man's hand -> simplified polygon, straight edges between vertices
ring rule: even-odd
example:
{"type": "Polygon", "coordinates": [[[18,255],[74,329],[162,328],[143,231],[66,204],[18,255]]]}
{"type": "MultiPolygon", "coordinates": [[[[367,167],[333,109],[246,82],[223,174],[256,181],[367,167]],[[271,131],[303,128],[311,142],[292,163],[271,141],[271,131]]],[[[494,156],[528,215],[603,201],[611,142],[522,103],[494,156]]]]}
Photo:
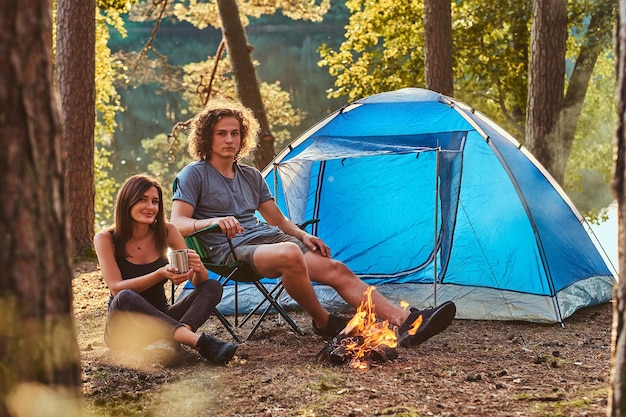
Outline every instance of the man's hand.
{"type": "Polygon", "coordinates": [[[320,254],[325,257],[331,257],[331,252],[329,247],[325,244],[323,240],[316,236],[307,233],[302,237],[302,242],[312,251],[319,251],[320,254]]]}
{"type": "Polygon", "coordinates": [[[244,230],[241,226],[239,222],[236,218],[232,216],[227,217],[219,218],[214,219],[215,223],[219,226],[223,233],[229,238],[234,238],[238,233],[242,233],[244,230]]]}

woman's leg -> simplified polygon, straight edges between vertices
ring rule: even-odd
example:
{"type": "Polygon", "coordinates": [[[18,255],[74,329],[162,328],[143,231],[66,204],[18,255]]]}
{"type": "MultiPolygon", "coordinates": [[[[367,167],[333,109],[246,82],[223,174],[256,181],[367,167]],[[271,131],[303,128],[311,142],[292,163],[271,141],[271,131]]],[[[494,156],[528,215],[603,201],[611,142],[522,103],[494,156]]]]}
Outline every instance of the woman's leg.
{"type": "Polygon", "coordinates": [[[111,349],[127,350],[140,349],[160,339],[173,339],[173,335],[176,329],[181,326],[179,322],[156,308],[136,292],[129,290],[122,290],[114,298],[109,307],[105,329],[105,342],[111,349]]]}
{"type": "Polygon", "coordinates": [[[201,283],[187,296],[183,299],[177,302],[168,309],[167,314],[174,319],[186,325],[191,330],[195,332],[198,328],[204,324],[209,317],[214,312],[215,308],[221,299],[223,290],[222,285],[216,280],[210,279],[201,283]]]}

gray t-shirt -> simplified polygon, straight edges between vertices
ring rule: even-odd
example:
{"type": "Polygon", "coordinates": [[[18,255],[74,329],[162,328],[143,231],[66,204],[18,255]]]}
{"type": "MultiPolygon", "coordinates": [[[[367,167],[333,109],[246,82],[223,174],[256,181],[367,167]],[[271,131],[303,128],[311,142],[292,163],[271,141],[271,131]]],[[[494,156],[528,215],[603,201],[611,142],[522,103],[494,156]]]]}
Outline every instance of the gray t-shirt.
{"type": "MultiPolygon", "coordinates": [[[[227,178],[222,175],[209,163],[201,160],[193,162],[182,169],[177,176],[178,184],[172,200],[179,200],[191,204],[194,208],[193,218],[202,219],[217,217],[233,216],[237,218],[244,230],[242,234],[237,235],[232,241],[235,246],[248,242],[261,236],[272,235],[282,232],[276,227],[260,222],[256,215],[256,210],[260,204],[273,198],[267,184],[258,170],[252,167],[238,163],[234,164],[235,178],[227,178]]],[[[221,233],[208,233],[200,237],[214,262],[222,262],[230,252],[225,235],[221,233]]]]}

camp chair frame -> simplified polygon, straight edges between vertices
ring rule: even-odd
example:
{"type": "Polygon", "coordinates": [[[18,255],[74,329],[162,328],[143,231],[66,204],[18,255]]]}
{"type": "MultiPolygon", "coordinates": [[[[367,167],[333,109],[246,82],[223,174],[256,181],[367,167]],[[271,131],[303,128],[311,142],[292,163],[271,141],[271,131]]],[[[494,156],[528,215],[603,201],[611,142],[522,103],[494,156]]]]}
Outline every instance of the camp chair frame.
{"type": "MultiPolygon", "coordinates": [[[[215,315],[226,329],[237,342],[248,341],[257,330],[272,308],[285,320],[298,335],[305,335],[279,302],[279,298],[284,288],[281,277],[277,278],[277,281],[269,291],[261,281],[262,277],[255,274],[249,264],[244,261],[237,259],[231,239],[228,242],[234,261],[223,264],[212,263],[198,236],[208,233],[223,233],[218,225],[213,225],[197,231],[185,237],[188,247],[198,253],[205,267],[219,276],[218,280],[223,286],[232,280],[234,287],[234,313],[232,322],[216,308],[215,315]],[[252,283],[263,296],[262,300],[240,320],[238,301],[238,283],[252,283]],[[242,328],[260,309],[263,309],[252,328],[243,340],[236,331],[242,328]]],[[[320,220],[316,219],[297,225],[302,229],[311,224],[316,223],[320,220]]],[[[174,299],[176,288],[172,285],[172,302],[174,299]]]]}

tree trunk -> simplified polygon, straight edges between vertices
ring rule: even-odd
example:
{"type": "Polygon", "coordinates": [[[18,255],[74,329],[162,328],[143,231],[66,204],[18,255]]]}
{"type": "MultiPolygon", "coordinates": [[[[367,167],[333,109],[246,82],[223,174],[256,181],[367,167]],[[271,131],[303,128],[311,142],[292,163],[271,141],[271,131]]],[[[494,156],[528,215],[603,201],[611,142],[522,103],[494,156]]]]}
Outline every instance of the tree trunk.
{"type": "Polygon", "coordinates": [[[274,138],[272,134],[260,91],[255,69],[251,55],[252,48],[248,45],[247,36],[241,21],[236,0],[217,0],[223,35],[226,41],[231,68],[239,97],[242,103],[253,111],[260,124],[261,130],[259,143],[254,153],[255,166],[260,169],[264,168],[274,157],[274,138]]]}
{"type": "Polygon", "coordinates": [[[626,202],[625,198],[626,184],[626,0],[619,0],[619,8],[617,22],[616,40],[617,108],[618,116],[617,120],[615,156],[615,165],[613,183],[613,191],[618,203],[618,236],[619,258],[619,276],[623,278],[618,281],[614,297],[614,307],[612,337],[612,368],[609,395],[609,416],[618,417],[626,415],[626,334],[623,329],[626,322],[626,279],[626,259],[625,255],[626,243],[626,202]]]}
{"type": "Polygon", "coordinates": [[[425,74],[426,88],[452,97],[454,93],[453,84],[453,64],[452,51],[453,47],[452,38],[451,11],[451,5],[450,0],[425,0],[424,5],[424,44],[425,74]]]}
{"type": "Polygon", "coordinates": [[[94,160],[95,97],[95,0],[57,0],[57,43],[56,70],[57,82],[61,98],[63,118],[65,127],[65,153],[69,219],[74,255],[80,257],[93,255],[92,243],[94,232],[95,207],[94,160]]]}
{"type": "Polygon", "coordinates": [[[562,153],[564,164],[559,169],[565,170],[574,140],[577,124],[580,117],[585,97],[596,62],[599,56],[610,44],[613,38],[613,24],[617,6],[614,0],[597,0],[595,4],[595,10],[591,16],[581,48],[570,77],[563,107],[560,115],[562,130],[561,140],[562,144],[562,153]]]}
{"type": "Polygon", "coordinates": [[[11,0],[0,2],[0,83],[0,168],[0,188],[4,196],[0,208],[0,334],[0,416],[26,415],[24,408],[28,407],[33,415],[44,415],[54,410],[57,415],[74,415],[67,409],[56,408],[57,404],[46,401],[36,394],[59,389],[69,396],[63,404],[77,406],[81,381],[79,356],[72,316],[71,272],[65,194],[61,115],[52,75],[52,29],[51,6],[49,0],[11,0]],[[36,411],[38,405],[49,409],[36,411]]]}
{"type": "Polygon", "coordinates": [[[529,83],[526,120],[526,145],[533,154],[554,177],[558,182],[562,183],[566,160],[563,155],[563,148],[560,140],[561,136],[561,126],[559,115],[563,105],[563,98],[565,75],[565,57],[567,34],[567,0],[533,0],[533,20],[531,32],[531,54],[529,72],[529,83]]]}

